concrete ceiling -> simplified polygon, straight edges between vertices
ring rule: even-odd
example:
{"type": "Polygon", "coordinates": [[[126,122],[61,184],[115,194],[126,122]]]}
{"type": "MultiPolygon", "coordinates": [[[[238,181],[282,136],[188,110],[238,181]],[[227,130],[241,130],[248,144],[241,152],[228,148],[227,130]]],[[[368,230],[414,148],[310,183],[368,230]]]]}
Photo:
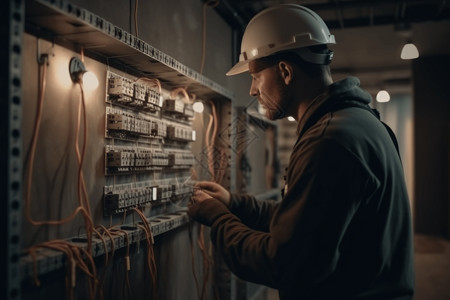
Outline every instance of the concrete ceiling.
{"type": "Polygon", "coordinates": [[[323,18],[335,36],[337,44],[331,48],[336,52],[331,66],[335,80],[348,75],[358,76],[361,80],[361,85],[372,93],[381,88],[389,88],[392,93],[400,93],[409,92],[411,85],[411,62],[400,59],[401,49],[406,40],[410,39],[416,44],[421,56],[444,55],[450,55],[450,4],[444,0],[435,1],[431,0],[400,0],[380,1],[356,0],[319,0],[293,1],[273,0],[269,1],[239,0],[221,0],[215,9],[237,32],[239,42],[235,46],[239,54],[240,38],[249,20],[257,13],[267,7],[282,3],[297,3],[313,9],[323,18]]]}

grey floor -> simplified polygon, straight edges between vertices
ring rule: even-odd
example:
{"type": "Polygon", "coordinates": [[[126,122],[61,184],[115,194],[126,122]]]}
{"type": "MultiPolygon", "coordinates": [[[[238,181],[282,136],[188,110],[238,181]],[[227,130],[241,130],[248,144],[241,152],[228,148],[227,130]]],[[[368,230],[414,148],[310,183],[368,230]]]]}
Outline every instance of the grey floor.
{"type": "Polygon", "coordinates": [[[416,235],[415,240],[415,257],[416,279],[416,289],[415,300],[450,300],[450,241],[444,239],[420,235],[416,235]]]}
{"type": "MultiPolygon", "coordinates": [[[[415,261],[416,283],[416,291],[414,300],[450,300],[450,241],[445,239],[420,235],[415,235],[415,261]]],[[[279,300],[276,290],[269,290],[267,296],[267,300],[279,300]]]]}

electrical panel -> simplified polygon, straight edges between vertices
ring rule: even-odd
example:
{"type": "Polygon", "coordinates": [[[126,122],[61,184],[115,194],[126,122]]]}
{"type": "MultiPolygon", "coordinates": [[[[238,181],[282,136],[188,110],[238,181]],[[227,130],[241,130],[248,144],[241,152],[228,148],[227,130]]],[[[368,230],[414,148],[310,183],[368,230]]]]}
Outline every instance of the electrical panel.
{"type": "Polygon", "coordinates": [[[192,127],[192,120],[194,113],[192,106],[187,100],[174,97],[169,92],[162,89],[157,79],[141,78],[134,78],[129,75],[120,75],[108,70],[107,75],[107,88],[105,118],[105,174],[107,183],[111,183],[104,187],[104,216],[122,213],[135,207],[141,207],[148,204],[159,205],[169,202],[177,202],[190,196],[192,192],[192,183],[190,169],[195,163],[195,158],[191,148],[191,142],[195,141],[196,134],[192,127]]]}
{"type": "MultiPolygon", "coordinates": [[[[149,295],[156,291],[164,298],[171,294],[173,288],[163,285],[154,290],[149,278],[162,282],[170,282],[174,275],[187,279],[173,283],[186,285],[186,296],[195,297],[195,283],[192,276],[191,259],[199,259],[200,253],[194,248],[186,252],[184,248],[191,237],[191,221],[186,212],[186,206],[197,180],[216,180],[233,190],[234,174],[232,134],[234,93],[98,15],[65,0],[33,0],[20,4],[26,8],[26,17],[14,12],[14,21],[23,20],[26,25],[13,27],[14,31],[27,30],[20,49],[22,38],[11,47],[14,54],[23,54],[24,74],[12,82],[17,85],[26,83],[23,100],[19,97],[10,102],[24,114],[23,131],[17,135],[20,145],[23,137],[25,147],[34,131],[32,126],[38,104],[36,98],[42,90],[43,111],[35,162],[30,205],[12,205],[21,213],[13,217],[15,223],[26,225],[12,237],[20,237],[23,242],[10,258],[20,262],[10,277],[20,283],[10,294],[19,291],[28,299],[37,296],[60,299],[67,295],[86,300],[91,292],[84,281],[103,283],[99,289],[106,298],[115,298],[119,293],[134,299],[150,299],[149,295]],[[88,90],[88,84],[72,81],[67,66],[74,57],[80,57],[89,73],[95,74],[101,83],[95,90],[88,90]],[[51,222],[64,220],[64,224],[36,225],[21,221],[23,206],[37,222],[51,222]],[[203,112],[194,112],[193,100],[206,104],[203,112]],[[89,268],[89,275],[77,264],[85,259],[89,268]],[[68,246],[70,253],[48,247],[56,245],[68,246]],[[68,254],[85,250],[75,261],[68,254]],[[48,57],[48,64],[35,63],[37,58],[48,57]],[[150,262],[156,260],[163,271],[156,270],[150,262]],[[73,284],[62,289],[65,279],[73,284]],[[148,272],[142,262],[146,256],[148,272]],[[94,272],[99,264],[102,272],[94,272]],[[130,265],[125,268],[122,258],[130,265]],[[168,238],[157,238],[165,233],[168,238]],[[168,259],[176,264],[165,264],[168,259]],[[67,276],[58,276],[66,270],[67,276]],[[131,283],[128,288],[125,280],[131,283]]],[[[11,184],[14,190],[21,204],[26,184],[11,184]]],[[[25,164],[17,178],[24,177],[25,164]]],[[[19,121],[21,114],[12,114],[19,121]]]]}

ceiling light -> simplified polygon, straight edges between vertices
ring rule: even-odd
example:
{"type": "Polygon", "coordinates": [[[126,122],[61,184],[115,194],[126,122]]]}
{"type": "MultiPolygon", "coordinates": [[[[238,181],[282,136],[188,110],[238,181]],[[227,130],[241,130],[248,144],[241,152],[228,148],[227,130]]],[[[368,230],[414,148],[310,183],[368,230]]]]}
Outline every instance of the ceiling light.
{"type": "Polygon", "coordinates": [[[419,57],[419,53],[417,47],[411,42],[407,42],[403,47],[401,54],[401,59],[407,60],[411,59],[415,59],[419,57]]]}
{"type": "Polygon", "coordinates": [[[380,90],[377,94],[376,98],[377,102],[383,103],[388,102],[390,101],[390,97],[389,93],[385,90],[380,90]]]}

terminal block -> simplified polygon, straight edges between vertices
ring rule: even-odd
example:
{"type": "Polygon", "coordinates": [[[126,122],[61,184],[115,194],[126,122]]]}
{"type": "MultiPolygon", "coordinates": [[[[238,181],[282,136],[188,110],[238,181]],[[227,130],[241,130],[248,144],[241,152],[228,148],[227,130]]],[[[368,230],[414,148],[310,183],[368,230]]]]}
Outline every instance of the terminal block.
{"type": "Polygon", "coordinates": [[[106,186],[104,189],[104,215],[107,216],[114,214],[122,213],[135,207],[142,207],[156,200],[156,188],[152,182],[138,182],[136,183],[121,184],[113,186],[106,186]]]}
{"type": "Polygon", "coordinates": [[[163,108],[165,112],[180,114],[184,114],[184,106],[185,106],[183,101],[175,99],[167,99],[164,101],[164,105],[163,108]]]}
{"type": "Polygon", "coordinates": [[[134,88],[133,99],[130,103],[131,106],[142,107],[143,107],[145,102],[146,102],[147,92],[147,88],[146,86],[142,84],[135,83],[133,84],[134,88]]]}
{"type": "Polygon", "coordinates": [[[161,185],[157,187],[157,197],[156,201],[162,201],[167,200],[171,198],[173,193],[173,185],[167,184],[163,185],[161,185]]]}
{"type": "Polygon", "coordinates": [[[190,127],[185,126],[181,125],[171,124],[172,125],[167,125],[167,138],[172,139],[170,140],[175,140],[187,142],[191,142],[195,140],[195,131],[190,127]]]}
{"type": "Polygon", "coordinates": [[[108,93],[111,99],[116,101],[120,103],[128,103],[132,102],[134,94],[134,85],[132,80],[124,77],[118,76],[109,77],[108,82],[108,93]]]}
{"type": "Polygon", "coordinates": [[[106,126],[109,131],[118,131],[126,134],[142,136],[155,137],[164,137],[166,134],[166,124],[164,120],[160,120],[155,118],[147,117],[141,114],[136,114],[132,115],[123,111],[116,110],[114,111],[107,112],[107,124],[106,126]]]}
{"type": "Polygon", "coordinates": [[[148,148],[150,147],[135,147],[127,146],[129,147],[117,146],[106,146],[106,162],[107,174],[108,170],[114,173],[121,172],[139,172],[153,170],[156,168],[167,167],[169,166],[169,154],[163,150],[148,148]]]}
{"type": "Polygon", "coordinates": [[[181,185],[181,184],[179,185],[175,185],[174,188],[173,194],[172,196],[176,198],[189,197],[192,195],[193,191],[193,185],[191,184],[185,184],[181,185]]]}
{"type": "Polygon", "coordinates": [[[168,162],[170,166],[174,167],[178,167],[187,166],[189,167],[195,164],[195,160],[194,155],[190,152],[185,151],[187,152],[181,152],[169,153],[168,156],[168,162]]]}
{"type": "Polygon", "coordinates": [[[144,104],[144,110],[154,111],[158,111],[162,109],[161,108],[163,104],[163,98],[161,94],[157,91],[151,88],[148,88],[147,91],[146,97],[146,101],[144,104]]]}
{"type": "Polygon", "coordinates": [[[106,159],[107,167],[130,167],[135,165],[135,150],[129,149],[122,149],[120,150],[111,150],[106,153],[106,159]]]}
{"type": "Polygon", "coordinates": [[[191,104],[185,104],[184,109],[184,116],[190,118],[194,117],[194,112],[193,105],[191,104]]]}
{"type": "Polygon", "coordinates": [[[159,137],[166,137],[167,133],[167,123],[163,120],[154,120],[153,122],[152,120],[151,131],[152,136],[159,137]]]}
{"type": "Polygon", "coordinates": [[[112,114],[107,114],[107,129],[114,130],[127,131],[131,131],[131,123],[132,121],[130,117],[121,114],[115,113],[110,113],[112,114]]]}
{"type": "Polygon", "coordinates": [[[165,152],[161,151],[154,151],[150,154],[149,165],[154,166],[168,166],[169,164],[169,154],[165,152]]]}

